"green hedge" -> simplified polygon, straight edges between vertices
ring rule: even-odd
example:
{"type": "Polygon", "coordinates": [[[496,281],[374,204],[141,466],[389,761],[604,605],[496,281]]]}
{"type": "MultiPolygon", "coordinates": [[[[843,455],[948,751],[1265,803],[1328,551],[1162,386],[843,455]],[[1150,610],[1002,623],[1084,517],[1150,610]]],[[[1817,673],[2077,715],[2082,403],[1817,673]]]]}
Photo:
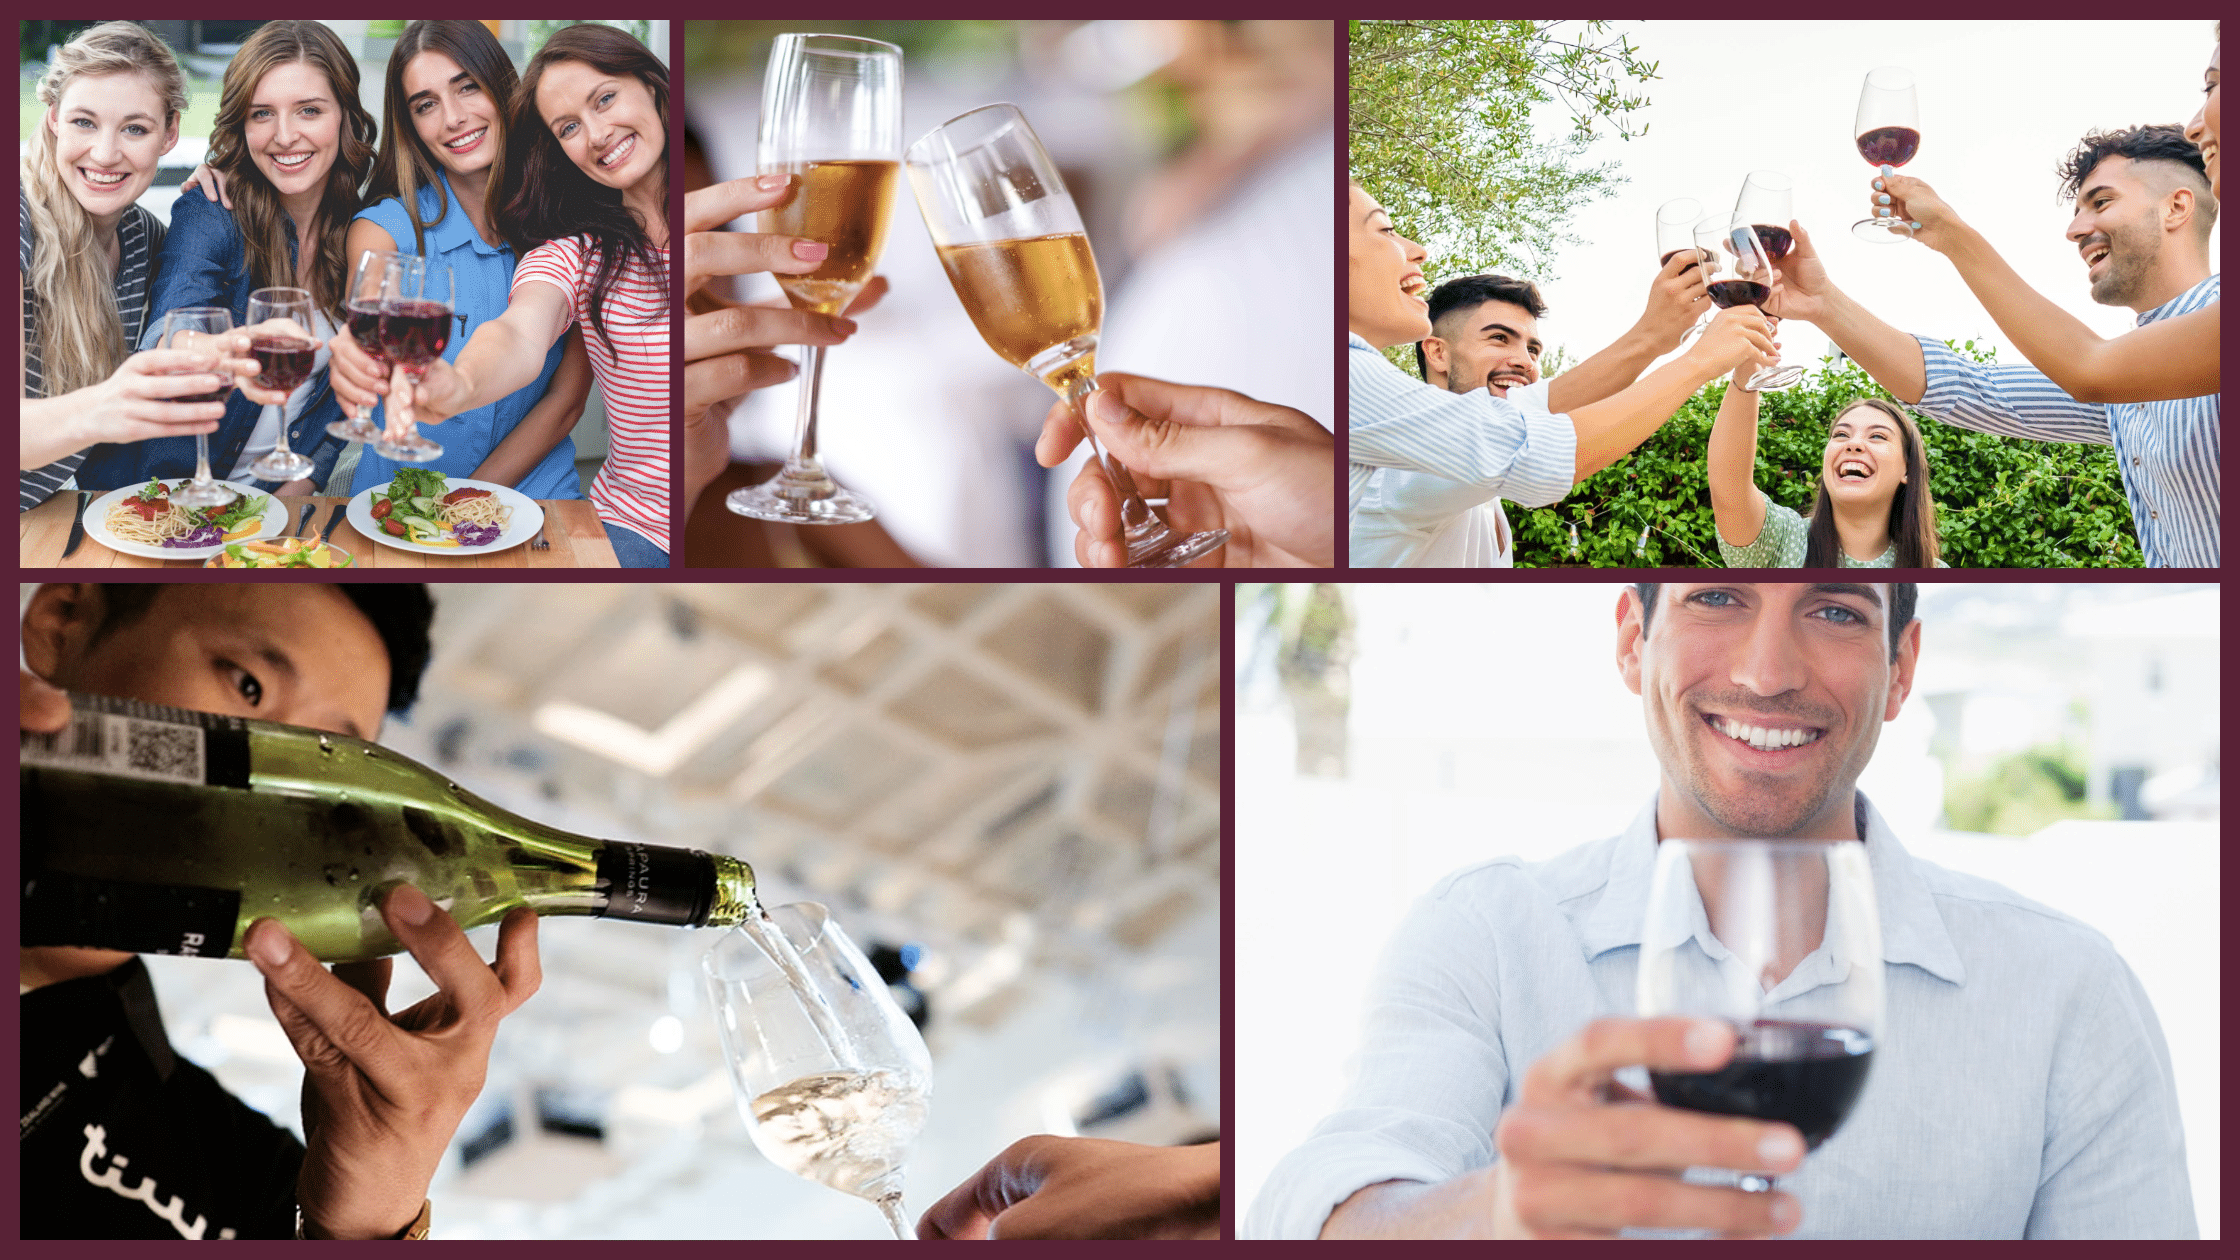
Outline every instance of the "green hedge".
{"type": "MultiPolygon", "coordinates": [[[[1926,445],[1944,560],[1953,567],[2137,567],[2143,562],[2113,451],[2106,446],[2032,442],[1956,428],[1916,414],[1926,445]]],[[[1722,378],[1701,390],[1635,452],[1594,475],[1554,506],[1528,510],[1509,505],[1516,536],[1518,567],[1603,566],[1720,566],[1704,461],[1708,439],[1728,382],[1722,378]]],[[[1859,396],[1891,397],[1852,361],[1823,360],[1823,368],[1792,389],[1763,394],[1754,482],[1775,502],[1803,511],[1810,509],[1831,418],[1859,396]]],[[[1992,363],[1995,352],[1969,341],[1953,347],[1974,362],[1992,363]]]]}

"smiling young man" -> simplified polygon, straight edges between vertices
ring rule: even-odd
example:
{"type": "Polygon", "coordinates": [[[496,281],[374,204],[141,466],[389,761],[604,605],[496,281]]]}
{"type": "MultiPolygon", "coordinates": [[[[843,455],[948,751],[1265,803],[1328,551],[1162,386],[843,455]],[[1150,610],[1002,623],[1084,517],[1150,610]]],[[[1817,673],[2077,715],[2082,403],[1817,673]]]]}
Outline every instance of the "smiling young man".
{"type": "MultiPolygon", "coordinates": [[[[1811,321],[1892,394],[1921,413],[1961,427],[2034,440],[2113,445],[2146,566],[2216,567],[2220,552],[2220,411],[2218,394],[2147,402],[2094,402],[2072,397],[2030,364],[1984,366],[1968,363],[1937,338],[1904,332],[1871,314],[1833,284],[1808,236],[1798,229],[1794,248],[1782,265],[1783,287],[1768,307],[1772,315],[1811,321]]],[[[2065,236],[2076,247],[2096,303],[2133,309],[2141,326],[2206,309],[2220,300],[2220,277],[2212,272],[2208,246],[2216,208],[2200,149],[2174,124],[2087,135],[2061,165],[2064,192],[2076,206],[2065,236]]]]}
{"type": "MultiPolygon", "coordinates": [[[[463,1113],[479,1093],[497,1023],[538,987],[534,914],[519,909],[502,925],[496,967],[484,964],[455,922],[409,885],[390,893],[383,916],[439,989],[409,1011],[387,1012],[388,960],[323,968],[273,919],[258,920],[246,940],[277,1020],[304,1062],[304,1144],[243,1103],[170,1047],[145,966],[131,953],[59,946],[21,949],[21,1235],[26,1238],[288,1238],[300,1227],[308,1237],[397,1238],[425,1236],[427,1187],[463,1113]]],[[[32,594],[23,617],[22,729],[56,732],[69,722],[68,691],[113,696],[374,738],[386,713],[410,707],[427,660],[431,604],[423,586],[297,584],[45,585],[32,594]]]]}
{"type": "MultiPolygon", "coordinates": [[[[1432,337],[1421,246],[1399,235],[1383,208],[1357,183],[1349,188],[1348,390],[1349,516],[1359,520],[1375,469],[1384,468],[1431,474],[1476,494],[1476,503],[1504,497],[1531,507],[1556,502],[1576,483],[1631,451],[1657,429],[1700,385],[1748,360],[1770,365],[1777,353],[1765,320],[1752,307],[1724,310],[1686,352],[1636,381],[1631,374],[1605,388],[1589,388],[1605,374],[1574,369],[1551,383],[1550,411],[1531,411],[1478,387],[1456,394],[1410,378],[1385,360],[1378,350],[1432,337]]],[[[1351,564],[1399,563],[1400,547],[1369,546],[1351,564]]],[[[1660,289],[1685,290],[1693,281],[1670,269],[1659,277],[1660,289]]],[[[1619,354],[1608,352],[1612,375],[1622,370],[1619,354]]]]}
{"type": "Polygon", "coordinates": [[[1731,1236],[2025,1238],[2194,1237],[2195,1228],[2168,1052],[2145,992],[2105,937],[1993,884],[1915,860],[1855,786],[1887,723],[1907,702],[1923,647],[1912,584],[1641,584],[1621,592],[1616,611],[1617,670],[1641,703],[1661,772],[1657,793],[1624,833],[1538,864],[1502,857],[1448,875],[1405,918],[1374,974],[1363,1042],[1339,1108],[1273,1170],[1245,1220],[1245,1237],[1610,1237],[1627,1228],[1698,1229],[1731,1236]],[[1846,1123],[1809,1158],[1790,1125],[1666,1108],[1616,1083],[1619,1068],[1713,1071],[1732,1057],[1735,1035],[1725,1023],[1629,1017],[1651,872],[1660,840],[1678,838],[1863,840],[1878,899],[1888,1009],[1866,1087],[1846,1123]],[[1762,1194],[1679,1179],[1691,1167],[1781,1174],[1780,1189],[1762,1194]]]}

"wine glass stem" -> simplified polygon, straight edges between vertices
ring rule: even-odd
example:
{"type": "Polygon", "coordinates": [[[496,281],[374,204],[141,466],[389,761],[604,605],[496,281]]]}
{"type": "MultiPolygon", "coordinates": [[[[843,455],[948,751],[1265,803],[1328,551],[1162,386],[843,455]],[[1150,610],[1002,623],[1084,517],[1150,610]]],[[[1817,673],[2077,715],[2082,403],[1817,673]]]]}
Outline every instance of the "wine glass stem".
{"type": "Polygon", "coordinates": [[[914,1230],[902,1210],[901,1193],[898,1191],[877,1200],[877,1204],[898,1240],[915,1240],[914,1230]]]}
{"type": "Polygon", "coordinates": [[[207,484],[213,480],[208,459],[207,434],[198,434],[196,438],[197,464],[194,480],[199,484],[207,484]]]}
{"type": "Polygon", "coordinates": [[[824,356],[824,346],[807,345],[799,374],[802,381],[798,394],[796,437],[794,450],[788,459],[782,477],[822,481],[824,477],[817,445],[817,424],[824,356]]]}
{"type": "Polygon", "coordinates": [[[1086,398],[1094,389],[1094,379],[1080,377],[1068,383],[1065,398],[1089,447],[1102,466],[1109,480],[1122,497],[1121,513],[1124,539],[1133,540],[1139,535],[1162,526],[1138,492],[1128,469],[1105,452],[1097,440],[1086,418],[1086,398]]]}

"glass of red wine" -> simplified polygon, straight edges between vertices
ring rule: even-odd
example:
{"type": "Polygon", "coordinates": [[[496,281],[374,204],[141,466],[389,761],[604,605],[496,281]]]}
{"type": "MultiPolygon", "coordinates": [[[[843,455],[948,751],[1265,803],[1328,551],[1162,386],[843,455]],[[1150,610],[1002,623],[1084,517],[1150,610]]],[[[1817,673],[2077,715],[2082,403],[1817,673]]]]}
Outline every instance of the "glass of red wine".
{"type": "MultiPolygon", "coordinates": [[[[1636,985],[1637,1014],[1645,1018],[1683,1016],[1721,1020],[1737,1030],[1738,1044],[1729,1064],[1707,1072],[1648,1072],[1655,1099],[1666,1106],[1790,1123],[1798,1129],[1809,1153],[1830,1138],[1848,1117],[1866,1082],[1884,1012],[1884,969],[1877,903],[1864,842],[1748,839],[1709,841],[1666,839],[1659,844],[1642,934],[1636,985]]],[[[1732,1183],[1752,1192],[1769,1190],[1774,1182],[1763,1171],[1735,1170],[1732,1183]]]]}
{"type": "MultiPolygon", "coordinates": [[[[251,329],[272,320],[292,320],[306,335],[297,337],[283,332],[258,331],[251,335],[250,354],[261,368],[254,380],[259,387],[291,393],[313,374],[318,343],[308,338],[313,322],[311,293],[300,288],[280,287],[254,290],[247,301],[246,322],[251,329]]],[[[288,449],[284,404],[282,421],[274,449],[250,465],[250,473],[265,481],[286,482],[308,477],[315,467],[309,459],[288,449]]]]}
{"type": "MultiPolygon", "coordinates": [[[[211,365],[189,371],[215,372],[223,359],[222,339],[234,326],[231,312],[221,307],[180,307],[165,313],[159,339],[159,347],[209,353],[211,365]]],[[[192,479],[170,491],[170,499],[181,506],[193,508],[220,507],[238,498],[238,491],[212,478],[208,454],[208,434],[196,434],[196,469],[192,479]]],[[[207,394],[178,397],[172,401],[183,403],[224,402],[232,390],[228,386],[207,394]]]]}
{"type": "MultiPolygon", "coordinates": [[[[1865,79],[1855,119],[1855,139],[1861,155],[1882,175],[1892,174],[1916,155],[1920,142],[1919,113],[1915,79],[1910,69],[1887,65],[1870,71],[1865,79]]],[[[1891,243],[1912,237],[1911,225],[1888,212],[1888,196],[1884,193],[1874,216],[1853,224],[1854,235],[1872,243],[1891,243]]]]}
{"type": "MultiPolygon", "coordinates": [[[[1664,202],[1656,211],[1656,242],[1660,269],[1669,263],[1675,254],[1695,249],[1693,234],[1694,225],[1703,218],[1703,209],[1696,199],[1683,197],[1664,202]]],[[[1708,320],[1700,320],[1682,336],[1681,344],[1685,345],[1700,332],[1708,320]]]]}
{"type": "MultiPolygon", "coordinates": [[[[401,367],[416,385],[430,363],[441,357],[451,339],[455,301],[453,270],[449,264],[414,258],[411,265],[399,265],[397,286],[382,308],[378,333],[384,359],[401,367]]],[[[373,447],[379,454],[399,462],[428,463],[442,457],[441,445],[419,434],[416,430],[399,439],[379,438],[373,447]]]]}
{"type": "MultiPolygon", "coordinates": [[[[1744,219],[1715,216],[1701,220],[1695,228],[1696,244],[1704,259],[1707,293],[1715,305],[1724,308],[1747,305],[1763,310],[1777,279],[1770,256],[1754,225],[1744,219]]],[[[1749,392],[1787,387],[1801,379],[1806,369],[1797,365],[1779,364],[1755,372],[1742,387],[1749,392]]]]}
{"type": "Polygon", "coordinates": [[[1779,263],[1792,248],[1793,239],[1789,226],[1793,218],[1793,182],[1784,172],[1761,170],[1748,173],[1737,200],[1734,218],[1752,225],[1771,260],[1779,263]]]}
{"type": "MultiPolygon", "coordinates": [[[[354,343],[386,372],[389,365],[380,344],[379,332],[381,309],[399,282],[399,273],[406,263],[417,265],[420,260],[415,256],[398,254],[394,251],[363,250],[353,270],[351,286],[344,305],[344,320],[354,343]]],[[[374,442],[381,438],[382,430],[370,422],[370,403],[354,414],[329,424],[328,433],[345,441],[374,442]]]]}

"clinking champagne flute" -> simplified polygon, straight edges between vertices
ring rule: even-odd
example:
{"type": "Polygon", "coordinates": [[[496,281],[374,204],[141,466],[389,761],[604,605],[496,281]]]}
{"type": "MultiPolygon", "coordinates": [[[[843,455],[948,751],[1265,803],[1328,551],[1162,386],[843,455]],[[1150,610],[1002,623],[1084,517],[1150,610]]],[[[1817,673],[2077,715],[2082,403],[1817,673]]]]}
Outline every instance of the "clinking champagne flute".
{"type": "MultiPolygon", "coordinates": [[[[416,388],[430,363],[440,358],[452,338],[455,303],[453,269],[449,263],[412,258],[409,266],[400,258],[397,289],[382,308],[379,335],[385,361],[402,368],[416,388]]],[[[374,450],[385,457],[403,462],[426,463],[441,458],[443,447],[420,434],[415,423],[409,432],[393,440],[385,435],[375,443],[374,450]]]]}
{"type": "MultiPolygon", "coordinates": [[[[259,365],[255,385],[289,395],[313,374],[319,345],[309,337],[314,318],[310,292],[293,286],[256,289],[247,300],[247,325],[253,330],[271,320],[291,320],[303,333],[302,337],[272,330],[252,333],[249,352],[259,365]]],[[[250,472],[263,481],[286,482],[308,477],[315,470],[311,460],[289,449],[286,428],[285,402],[274,449],[250,465],[250,472]]]]}
{"type": "Polygon", "coordinates": [[[1095,352],[1101,326],[1102,292],[1095,260],[1077,209],[1054,163],[1016,106],[998,103],[956,117],[912,144],[906,162],[919,205],[951,284],[983,339],[1002,358],[1041,380],[1068,403],[1092,452],[1123,499],[1121,514],[1129,567],[1176,567],[1208,554],[1228,540],[1225,529],[1178,535],[1145,504],[1126,468],[1103,452],[1082,413],[1084,401],[1095,387],[1095,352]]]}
{"type": "MultiPolygon", "coordinates": [[[[822,265],[809,274],[776,277],[794,309],[838,317],[869,280],[883,248],[901,153],[902,52],[892,44],[846,36],[791,33],[777,36],[766,72],[758,144],[758,172],[797,177],[789,200],[760,214],[759,230],[822,242],[830,248],[822,265]]],[[[840,486],[821,466],[817,429],[824,347],[803,347],[795,445],[778,477],[728,494],[726,507],[742,515],[787,524],[842,524],[871,520],[876,510],[869,500],[840,486]]]]}
{"type": "MultiPolygon", "coordinates": [[[[386,373],[389,366],[380,342],[380,318],[383,305],[394,297],[400,285],[404,262],[419,263],[417,256],[402,255],[394,251],[362,250],[353,271],[350,291],[345,302],[344,316],[348,331],[356,345],[386,373]]],[[[370,422],[371,403],[363,405],[354,416],[329,423],[328,433],[345,441],[374,442],[382,438],[382,430],[370,422]]]]}
{"type": "MultiPolygon", "coordinates": [[[[213,361],[209,367],[193,369],[198,372],[222,370],[225,338],[234,326],[230,310],[213,307],[181,307],[165,313],[158,343],[163,348],[207,352],[213,361]]],[[[186,507],[203,508],[223,506],[239,496],[234,489],[212,478],[208,453],[208,434],[196,433],[196,469],[192,480],[170,492],[171,501],[186,507]]],[[[181,397],[174,400],[181,403],[223,402],[231,391],[230,386],[208,394],[181,397]]]]}

